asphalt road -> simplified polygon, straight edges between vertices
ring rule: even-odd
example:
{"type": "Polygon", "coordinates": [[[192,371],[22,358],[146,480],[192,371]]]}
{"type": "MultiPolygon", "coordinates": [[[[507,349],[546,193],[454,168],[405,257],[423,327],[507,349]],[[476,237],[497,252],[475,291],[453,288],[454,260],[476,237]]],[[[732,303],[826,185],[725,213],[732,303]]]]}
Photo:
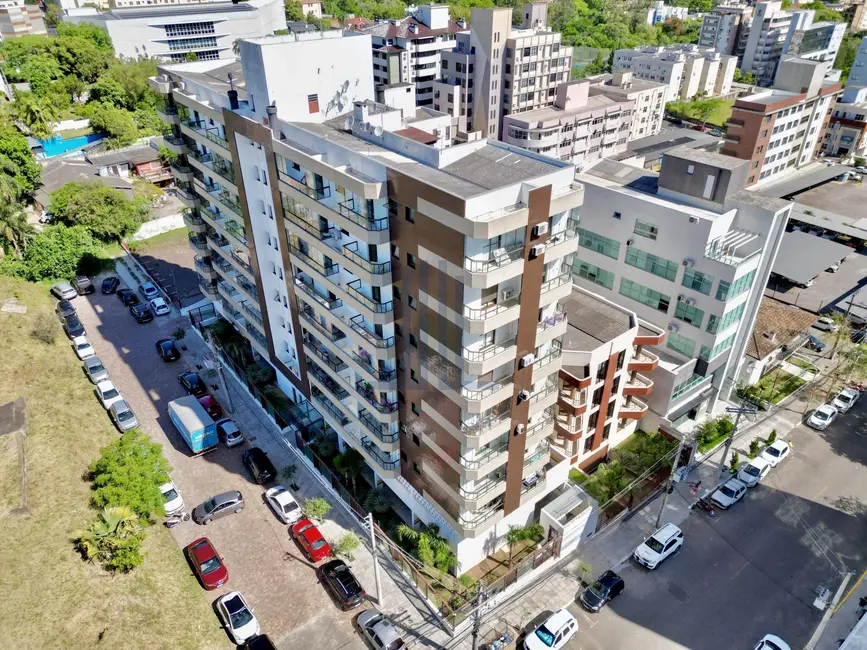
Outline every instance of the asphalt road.
{"type": "Polygon", "coordinates": [[[803,648],[823,615],[813,605],[816,587],[823,586],[835,591],[840,582],[840,570],[851,569],[860,574],[867,566],[863,545],[867,532],[867,505],[861,497],[867,493],[867,396],[850,413],[842,416],[825,432],[816,432],[802,425],[790,433],[795,452],[742,500],[713,520],[695,511],[682,526],[687,540],[681,552],[652,573],[630,561],[618,569],[626,584],[625,593],[598,614],[588,614],[575,602],[570,609],[579,621],[580,633],[565,647],[571,650],[670,650],[678,647],[705,650],[751,649],[765,633],[778,634],[794,648],[803,648]]]}

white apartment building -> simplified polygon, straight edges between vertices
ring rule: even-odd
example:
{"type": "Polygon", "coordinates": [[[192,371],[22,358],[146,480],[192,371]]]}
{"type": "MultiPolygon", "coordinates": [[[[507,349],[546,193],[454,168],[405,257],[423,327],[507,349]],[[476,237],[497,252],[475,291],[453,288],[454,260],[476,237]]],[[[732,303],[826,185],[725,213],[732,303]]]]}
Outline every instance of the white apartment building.
{"type": "Polygon", "coordinates": [[[375,85],[389,85],[401,83],[414,83],[416,88],[416,101],[419,106],[431,106],[435,103],[433,82],[441,75],[441,53],[454,47],[456,35],[468,28],[464,21],[457,22],[450,19],[448,5],[420,5],[414,15],[401,20],[379,21],[371,25],[359,27],[357,31],[370,36],[373,50],[373,73],[375,85]]]}
{"type": "Polygon", "coordinates": [[[118,8],[101,13],[92,8],[69,10],[64,18],[64,22],[95,24],[105,28],[112,40],[116,56],[133,58],[152,57],[169,61],[183,61],[192,53],[200,60],[234,59],[233,45],[236,40],[264,36],[287,28],[283,3],[279,0],[248,0],[244,2],[218,0],[214,2],[118,8]]]}
{"type": "Polygon", "coordinates": [[[723,55],[733,55],[738,56],[738,44],[745,26],[748,30],[749,22],[752,16],[753,7],[745,5],[718,5],[703,17],[698,44],[701,48],[711,48],[723,55]]]}
{"type": "Polygon", "coordinates": [[[181,156],[173,169],[179,183],[203,291],[214,300],[214,310],[249,340],[251,352],[274,367],[279,388],[292,400],[289,443],[304,446],[317,434],[328,436],[341,451],[353,447],[367,462],[360,480],[387,487],[403,505],[398,512],[409,525],[436,523],[457,554],[461,573],[504,544],[509,527],[530,522],[541,499],[556,495],[567,482],[570,460],[551,446],[563,339],[567,324],[558,303],[572,292],[570,267],[578,243],[574,220],[584,195],[573,166],[486,139],[440,147],[440,131],[451,118],[427,107],[389,106],[374,101],[371,36],[328,32],[242,40],[239,65],[205,62],[161,66],[150,86],[167,98],[158,114],[175,129],[165,144],[181,156]]]}
{"type": "Polygon", "coordinates": [[[867,37],[863,37],[861,41],[859,48],[847,79],[846,87],[858,87],[867,86],[867,37]]]}
{"type": "Polygon", "coordinates": [[[719,397],[726,398],[736,382],[763,292],[788,219],[791,203],[742,190],[749,164],[729,157],[681,147],[664,154],[660,174],[605,159],[576,177],[585,187],[585,198],[580,217],[579,246],[574,267],[574,283],[634,311],[638,317],[665,331],[665,343],[643,345],[633,359],[633,368],[648,373],[654,387],[640,428],[651,432],[661,424],[677,427],[700,419],[719,397]]]}
{"type": "Polygon", "coordinates": [[[688,8],[664,4],[666,3],[662,0],[657,0],[647,12],[646,24],[653,26],[674,18],[684,20],[688,19],[688,8]]]}
{"type": "Polygon", "coordinates": [[[838,156],[845,159],[852,157],[864,157],[867,152],[867,87],[847,87],[832,108],[829,126],[825,131],[822,146],[823,150],[827,155],[838,156]]]}
{"type": "Polygon", "coordinates": [[[663,83],[668,86],[667,101],[688,101],[698,96],[716,96],[729,94],[737,61],[735,57],[720,54],[709,48],[700,48],[694,45],[673,45],[671,46],[643,46],[615,51],[612,71],[631,71],[633,78],[663,83]]]}
{"type": "Polygon", "coordinates": [[[586,78],[591,83],[590,90],[591,97],[601,95],[617,100],[624,100],[633,102],[631,125],[626,142],[658,134],[661,130],[667,100],[668,87],[665,83],[635,79],[630,72],[616,72],[618,73],[597,75],[586,78]]]}
{"type": "Polygon", "coordinates": [[[321,19],[323,16],[321,0],[301,0],[301,7],[305,18],[311,14],[316,18],[321,19]]]}

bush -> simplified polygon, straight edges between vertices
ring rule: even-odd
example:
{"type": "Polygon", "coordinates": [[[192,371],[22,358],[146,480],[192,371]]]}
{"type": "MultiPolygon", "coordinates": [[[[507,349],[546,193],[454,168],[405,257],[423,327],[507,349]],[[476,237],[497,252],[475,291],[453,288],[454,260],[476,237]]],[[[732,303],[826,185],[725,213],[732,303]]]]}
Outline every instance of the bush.
{"type": "Polygon", "coordinates": [[[103,565],[106,570],[123,573],[128,573],[139,566],[144,562],[144,556],[141,551],[141,547],[145,537],[142,533],[131,535],[113,545],[111,556],[103,565]]]}
{"type": "Polygon", "coordinates": [[[141,564],[145,558],[140,551],[144,538],[139,519],[129,508],[122,507],[103,508],[97,519],[89,524],[87,529],[76,531],[73,535],[73,540],[78,550],[84,558],[90,561],[101,561],[106,570],[127,573],[141,564]]]}
{"type": "Polygon", "coordinates": [[[758,455],[760,447],[760,442],[756,439],[754,439],[750,442],[748,455],[750,459],[754,458],[758,455]]]}
{"type": "Polygon", "coordinates": [[[722,416],[717,419],[717,425],[718,431],[720,436],[724,437],[728,437],[731,433],[734,427],[733,422],[730,417],[726,416],[722,416]]]}
{"type": "Polygon", "coordinates": [[[50,211],[59,222],[69,226],[83,226],[95,237],[105,241],[112,241],[132,234],[138,229],[147,213],[142,202],[128,199],[121,191],[106,186],[96,181],[69,182],[51,194],[50,211]]]}
{"type": "Polygon", "coordinates": [[[302,511],[305,517],[309,519],[322,521],[332,507],[328,501],[320,497],[315,497],[313,498],[307,499],[302,507],[302,511]]]}
{"type": "Polygon", "coordinates": [[[340,538],[334,547],[335,554],[343,556],[350,560],[354,560],[354,553],[359,547],[361,543],[358,537],[353,532],[348,532],[340,538]]]}
{"type": "Polygon", "coordinates": [[[713,420],[707,420],[699,425],[696,434],[696,441],[701,445],[705,445],[716,439],[719,434],[719,427],[717,421],[713,420]]]}
{"type": "Polygon", "coordinates": [[[774,443],[776,441],[777,437],[777,431],[774,427],[770,433],[767,439],[767,444],[770,445],[774,443]]]}
{"type": "Polygon", "coordinates": [[[281,477],[286,481],[292,483],[297,473],[297,467],[295,464],[291,464],[284,467],[281,472],[281,477]]]}
{"type": "Polygon", "coordinates": [[[40,312],[36,317],[33,328],[30,333],[32,337],[46,344],[52,344],[56,340],[59,330],[57,318],[52,314],[45,312],[40,312]]]}
{"type": "Polygon", "coordinates": [[[739,464],[739,455],[737,451],[733,450],[731,454],[730,465],[730,471],[733,473],[737,472],[739,464]]]}
{"type": "Polygon", "coordinates": [[[86,272],[95,265],[98,271],[101,265],[98,256],[101,248],[85,227],[80,226],[68,227],[61,225],[47,227],[31,241],[25,251],[22,262],[3,266],[4,273],[18,275],[34,282],[43,280],[68,279],[81,272],[86,272]]]}

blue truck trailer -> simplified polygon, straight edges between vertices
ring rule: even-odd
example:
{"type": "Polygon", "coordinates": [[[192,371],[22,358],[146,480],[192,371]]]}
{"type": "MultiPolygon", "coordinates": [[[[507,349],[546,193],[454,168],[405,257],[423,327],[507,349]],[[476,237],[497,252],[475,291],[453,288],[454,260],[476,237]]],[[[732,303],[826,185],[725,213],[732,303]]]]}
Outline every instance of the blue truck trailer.
{"type": "Polygon", "coordinates": [[[168,414],[173,424],[195,455],[203,454],[216,448],[218,441],[216,425],[195,396],[191,395],[168,402],[168,414]]]}

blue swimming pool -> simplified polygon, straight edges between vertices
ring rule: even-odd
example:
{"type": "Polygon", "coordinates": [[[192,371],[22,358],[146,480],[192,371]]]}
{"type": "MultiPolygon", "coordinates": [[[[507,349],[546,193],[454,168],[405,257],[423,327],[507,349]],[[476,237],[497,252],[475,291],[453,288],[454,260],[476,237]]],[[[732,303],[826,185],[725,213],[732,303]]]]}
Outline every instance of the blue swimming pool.
{"type": "Polygon", "coordinates": [[[56,136],[48,140],[39,140],[42,146],[46,157],[54,157],[72,151],[80,149],[84,146],[104,138],[104,134],[96,134],[92,134],[65,139],[61,136],[56,136]]]}

